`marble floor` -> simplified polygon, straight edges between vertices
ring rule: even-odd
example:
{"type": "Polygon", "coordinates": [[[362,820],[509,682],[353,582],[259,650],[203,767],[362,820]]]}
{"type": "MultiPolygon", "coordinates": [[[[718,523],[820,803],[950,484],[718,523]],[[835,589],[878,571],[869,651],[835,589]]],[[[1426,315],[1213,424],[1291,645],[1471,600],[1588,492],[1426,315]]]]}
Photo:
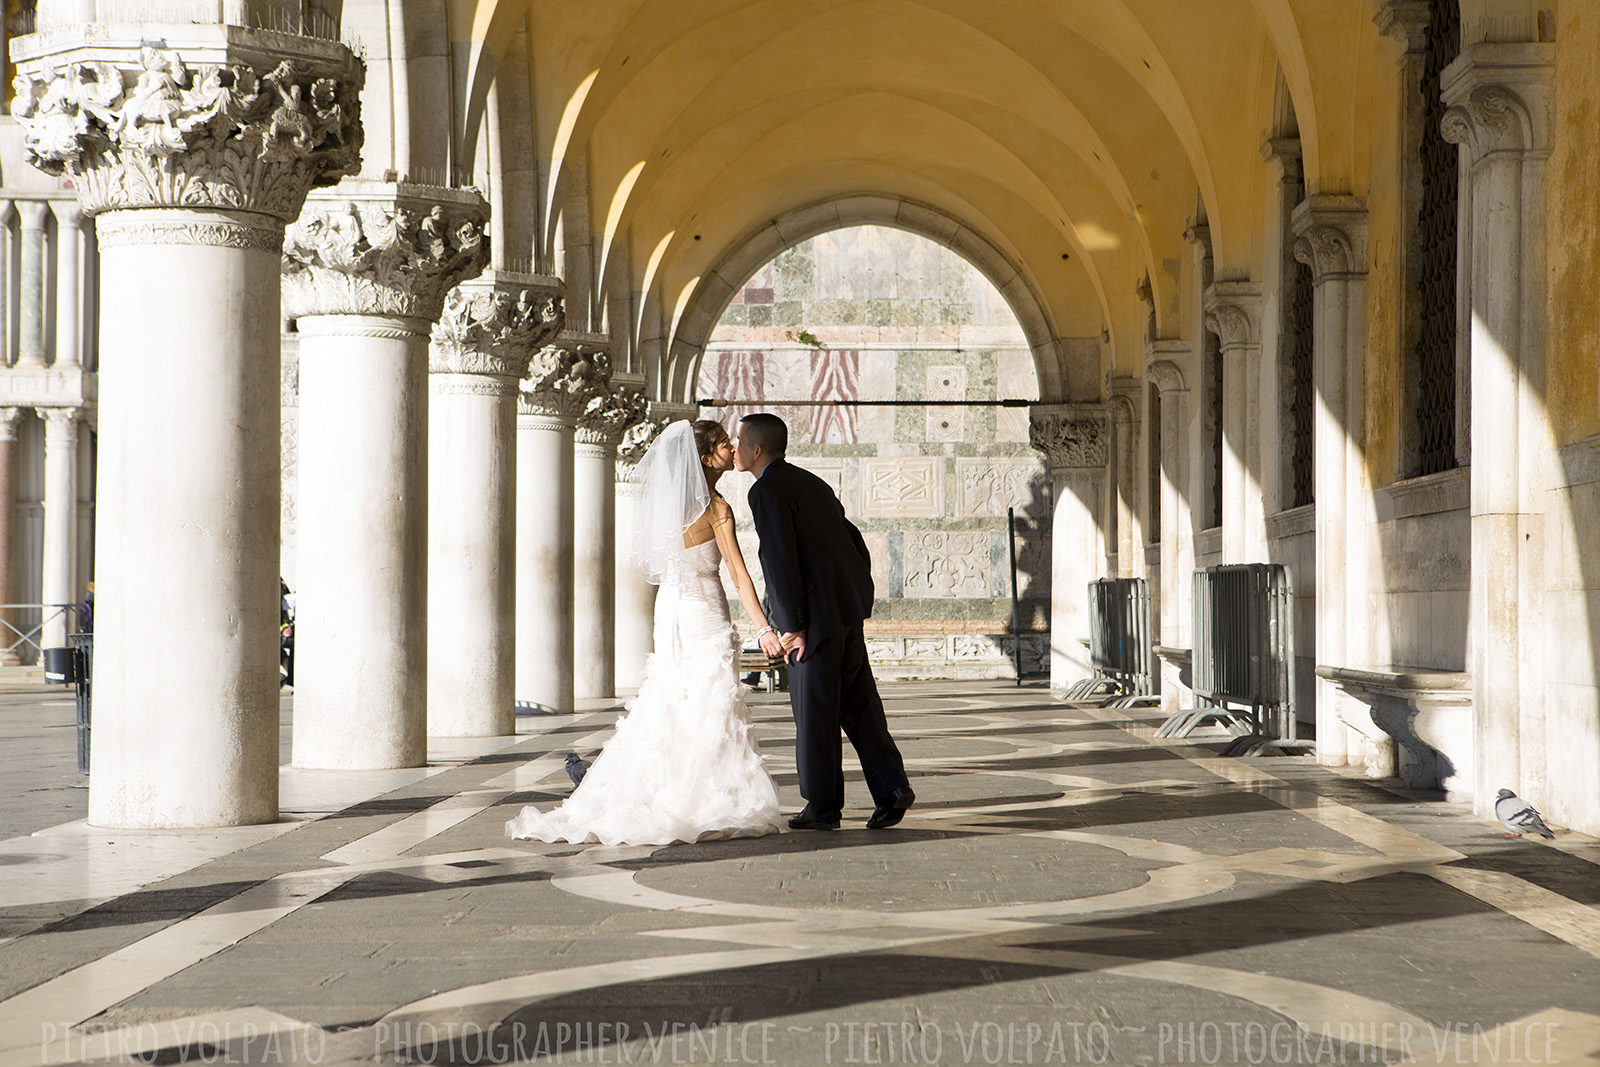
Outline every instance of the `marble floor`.
{"type": "MultiPolygon", "coordinates": [[[[1600,1053],[1600,841],[1558,830],[1556,841],[1513,840],[1458,805],[1319,768],[1304,757],[1220,759],[1220,743],[1157,741],[1157,713],[1065,706],[1043,689],[992,682],[886,684],[884,694],[920,800],[895,830],[864,830],[871,803],[851,762],[843,829],[657,848],[528,844],[504,839],[503,824],[523,803],[556,804],[569,790],[562,757],[600,747],[618,709],[596,701],[571,717],[523,717],[519,737],[434,743],[428,768],[396,772],[282,772],[284,819],[274,826],[192,833],[107,831],[83,824],[83,790],[72,764],[71,697],[33,692],[0,696],[7,748],[0,864],[0,1063],[982,1063],[1596,1063],[1600,1053]]],[[[799,808],[785,695],[752,695],[758,732],[788,810],[799,808]]]]}

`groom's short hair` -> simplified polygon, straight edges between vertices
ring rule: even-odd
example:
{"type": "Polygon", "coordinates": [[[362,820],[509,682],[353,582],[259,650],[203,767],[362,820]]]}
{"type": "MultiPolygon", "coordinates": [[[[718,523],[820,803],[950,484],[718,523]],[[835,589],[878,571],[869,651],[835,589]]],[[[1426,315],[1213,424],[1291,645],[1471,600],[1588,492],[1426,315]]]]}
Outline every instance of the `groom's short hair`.
{"type": "Polygon", "coordinates": [[[786,424],[779,416],[766,412],[758,412],[743,417],[740,422],[740,434],[754,444],[760,447],[765,454],[775,458],[784,456],[786,452],[788,435],[786,424]]]}

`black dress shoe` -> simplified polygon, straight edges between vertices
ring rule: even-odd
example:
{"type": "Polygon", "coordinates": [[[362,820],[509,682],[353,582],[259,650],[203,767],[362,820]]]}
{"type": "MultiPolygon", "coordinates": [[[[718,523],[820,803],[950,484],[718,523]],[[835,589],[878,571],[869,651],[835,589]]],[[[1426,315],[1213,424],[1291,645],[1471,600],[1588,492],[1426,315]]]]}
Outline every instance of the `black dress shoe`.
{"type": "Polygon", "coordinates": [[[877,806],[865,825],[869,828],[878,829],[892,827],[901,821],[905,812],[915,801],[914,791],[908,785],[895,790],[888,803],[877,806]]]}
{"type": "Polygon", "coordinates": [[[808,804],[804,809],[789,819],[788,824],[791,829],[800,830],[834,830],[838,828],[839,822],[838,818],[827,819],[817,816],[808,804]]]}

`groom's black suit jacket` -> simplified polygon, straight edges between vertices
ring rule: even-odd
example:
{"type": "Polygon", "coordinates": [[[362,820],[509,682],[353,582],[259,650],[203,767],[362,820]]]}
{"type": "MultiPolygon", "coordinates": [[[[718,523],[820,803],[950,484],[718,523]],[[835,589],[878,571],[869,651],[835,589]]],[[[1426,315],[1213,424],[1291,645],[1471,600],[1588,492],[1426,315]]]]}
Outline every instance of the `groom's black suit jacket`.
{"type": "Polygon", "coordinates": [[[857,629],[871,613],[874,592],[870,569],[870,556],[859,530],[850,522],[826,481],[781,459],[770,462],[748,493],[759,544],[758,554],[771,603],[771,623],[781,632],[806,632],[808,653],[827,637],[857,629]]]}

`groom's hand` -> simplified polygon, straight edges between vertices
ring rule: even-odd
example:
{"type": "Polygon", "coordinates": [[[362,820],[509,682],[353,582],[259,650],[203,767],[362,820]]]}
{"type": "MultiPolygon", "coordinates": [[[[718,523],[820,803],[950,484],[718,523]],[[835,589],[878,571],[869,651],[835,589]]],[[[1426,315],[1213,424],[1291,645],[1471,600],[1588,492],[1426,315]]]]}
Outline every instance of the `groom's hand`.
{"type": "Polygon", "coordinates": [[[785,632],[782,636],[782,646],[791,663],[804,658],[806,645],[806,638],[804,630],[799,632],[785,632]]]}
{"type": "Polygon", "coordinates": [[[762,634],[759,640],[760,647],[770,660],[780,660],[784,658],[786,650],[782,640],[774,630],[769,630],[762,634]]]}

